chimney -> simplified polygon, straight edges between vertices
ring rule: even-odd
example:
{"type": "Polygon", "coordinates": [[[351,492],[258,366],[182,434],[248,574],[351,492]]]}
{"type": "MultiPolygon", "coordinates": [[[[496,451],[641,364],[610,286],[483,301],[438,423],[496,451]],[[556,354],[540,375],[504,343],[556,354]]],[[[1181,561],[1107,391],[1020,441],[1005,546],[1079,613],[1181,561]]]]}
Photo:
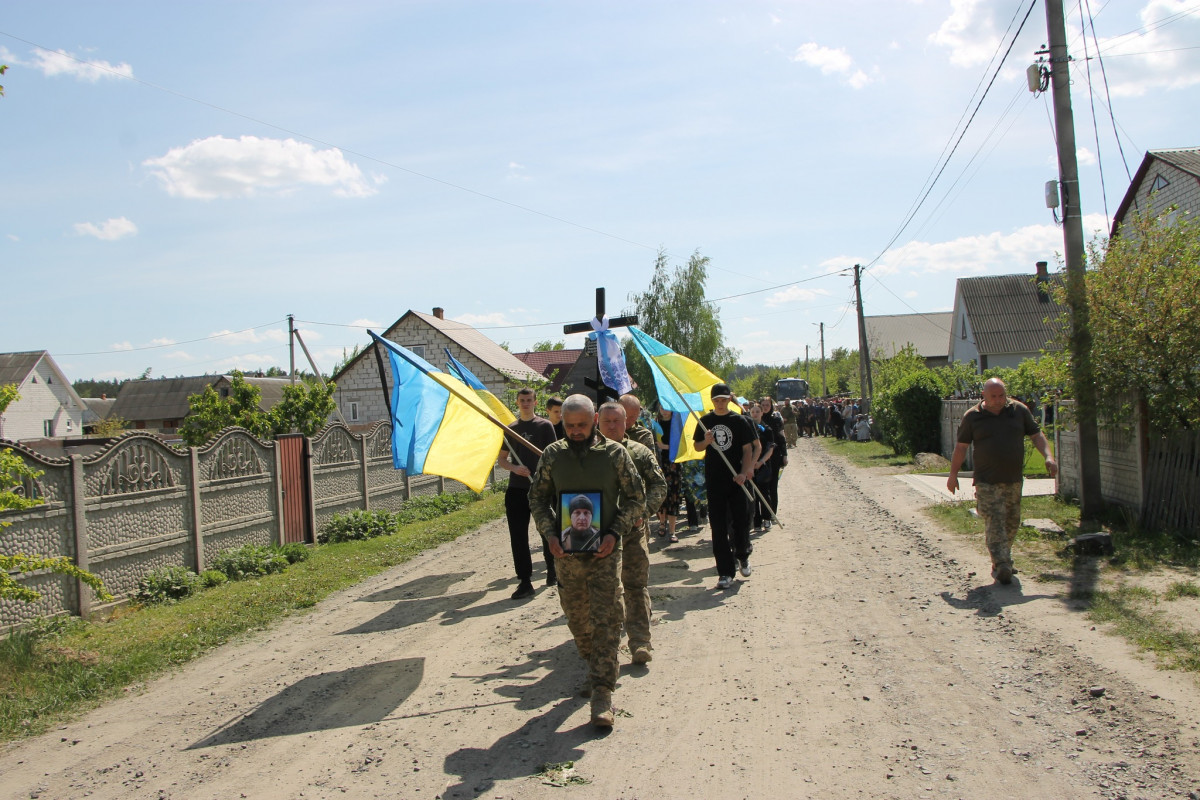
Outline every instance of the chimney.
{"type": "Polygon", "coordinates": [[[1040,261],[1036,263],[1036,283],[1040,302],[1048,302],[1050,298],[1048,282],[1048,262],[1040,261]]]}
{"type": "Polygon", "coordinates": [[[444,309],[440,307],[434,307],[432,311],[433,315],[438,319],[444,319],[444,309]]]}

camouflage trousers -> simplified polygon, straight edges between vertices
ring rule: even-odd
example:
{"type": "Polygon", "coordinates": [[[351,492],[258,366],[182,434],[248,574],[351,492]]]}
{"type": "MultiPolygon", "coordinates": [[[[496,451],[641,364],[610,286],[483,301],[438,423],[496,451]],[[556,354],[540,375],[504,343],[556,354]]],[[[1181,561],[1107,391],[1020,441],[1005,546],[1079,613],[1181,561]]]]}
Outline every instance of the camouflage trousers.
{"type": "Polygon", "coordinates": [[[624,612],[622,602],[620,577],[622,560],[620,550],[616,550],[610,555],[601,559],[591,555],[577,555],[556,559],[559,600],[580,655],[588,666],[592,688],[606,688],[611,691],[615,686],[619,669],[618,649],[624,612]]]}
{"type": "Polygon", "coordinates": [[[631,652],[639,646],[650,646],[651,600],[648,588],[649,568],[649,528],[647,520],[643,520],[643,524],[629,532],[623,540],[621,578],[624,589],[625,617],[625,627],[631,652]]]}
{"type": "Polygon", "coordinates": [[[798,436],[798,425],[794,422],[786,422],[784,425],[784,430],[786,442],[788,447],[793,447],[797,444],[798,436]]]}
{"type": "Polygon", "coordinates": [[[1012,568],[1011,547],[1020,524],[1021,510],[1022,482],[1015,483],[991,484],[980,483],[975,484],[976,503],[977,511],[985,523],[985,541],[991,556],[993,567],[993,578],[1001,566],[1012,568]]]}

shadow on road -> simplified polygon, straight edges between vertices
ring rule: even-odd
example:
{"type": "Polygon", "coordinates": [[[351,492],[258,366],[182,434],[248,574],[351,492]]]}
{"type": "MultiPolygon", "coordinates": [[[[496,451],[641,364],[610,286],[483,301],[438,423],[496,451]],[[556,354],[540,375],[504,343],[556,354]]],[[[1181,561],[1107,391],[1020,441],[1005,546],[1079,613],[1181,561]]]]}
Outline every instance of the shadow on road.
{"type": "Polygon", "coordinates": [[[352,628],[339,632],[338,635],[375,633],[403,628],[428,621],[440,615],[446,617],[483,599],[487,594],[487,590],[478,590],[441,597],[402,601],[375,617],[352,628]]]}
{"type": "Polygon", "coordinates": [[[979,586],[968,591],[964,598],[955,597],[952,592],[941,592],[940,596],[948,605],[960,610],[973,610],[978,616],[985,617],[997,616],[1005,607],[1014,606],[1041,599],[1057,599],[1055,595],[1040,594],[1030,595],[1023,595],[1019,579],[1014,579],[1013,584],[1006,586],[995,584],[979,586]]]}
{"type": "Polygon", "coordinates": [[[305,677],[266,700],[248,714],[230,722],[203,740],[189,746],[188,750],[345,727],[356,727],[381,721],[403,703],[421,683],[424,671],[424,658],[415,657],[369,664],[340,671],[305,677]]]}
{"type": "Polygon", "coordinates": [[[403,584],[378,591],[358,599],[361,602],[389,602],[422,598],[445,595],[453,585],[473,576],[473,571],[424,576],[403,584]]]}

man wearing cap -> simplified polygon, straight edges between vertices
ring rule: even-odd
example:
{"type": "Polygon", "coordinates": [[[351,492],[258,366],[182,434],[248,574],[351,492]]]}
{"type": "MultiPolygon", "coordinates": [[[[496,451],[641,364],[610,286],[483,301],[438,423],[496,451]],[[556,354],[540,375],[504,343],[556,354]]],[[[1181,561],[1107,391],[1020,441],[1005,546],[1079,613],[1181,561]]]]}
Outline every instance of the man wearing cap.
{"type": "Polygon", "coordinates": [[[547,541],[558,568],[560,602],[579,653],[589,668],[584,693],[591,696],[591,724],[609,729],[614,723],[612,697],[619,669],[618,651],[623,614],[620,578],[621,568],[620,540],[627,536],[642,513],[646,494],[634,464],[625,447],[598,434],[595,428],[597,417],[592,399],[577,393],[564,400],[563,422],[567,438],[547,446],[532,477],[529,498],[531,512],[539,533],[547,541]],[[593,554],[567,555],[561,546],[558,513],[560,498],[586,492],[600,495],[598,528],[601,534],[599,549],[593,554]]]}
{"type": "Polygon", "coordinates": [[[560,541],[564,552],[573,552],[596,549],[593,545],[598,546],[599,530],[592,523],[594,512],[594,504],[585,494],[579,494],[571,499],[568,506],[569,522],[568,527],[562,531],[560,541]]]}
{"type": "Polygon", "coordinates": [[[743,577],[749,577],[752,571],[749,562],[752,549],[750,541],[750,505],[744,485],[753,475],[753,446],[757,438],[749,422],[729,408],[734,395],[728,384],[718,383],[709,390],[714,409],[701,418],[694,434],[695,449],[705,454],[705,467],[712,546],[718,574],[717,589],[727,589],[732,585],[735,573],[739,568],[743,577]]]}
{"type": "Polygon", "coordinates": [[[621,402],[605,402],[599,410],[599,425],[601,433],[610,440],[621,443],[628,451],[643,481],[646,499],[641,517],[622,541],[622,583],[624,588],[625,624],[633,664],[646,664],[652,660],[650,627],[652,607],[648,588],[649,572],[649,524],[650,510],[660,507],[667,493],[667,484],[654,452],[630,437],[625,415],[628,407],[622,397],[621,402]]]}

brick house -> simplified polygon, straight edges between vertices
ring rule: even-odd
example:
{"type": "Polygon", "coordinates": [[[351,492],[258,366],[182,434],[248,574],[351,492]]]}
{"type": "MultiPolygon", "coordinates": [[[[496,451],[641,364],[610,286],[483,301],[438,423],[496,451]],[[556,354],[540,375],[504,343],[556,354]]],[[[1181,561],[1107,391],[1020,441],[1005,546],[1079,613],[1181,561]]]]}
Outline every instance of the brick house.
{"type": "Polygon", "coordinates": [[[1183,149],[1155,150],[1147,152],[1114,216],[1111,235],[1118,235],[1120,226],[1128,214],[1138,211],[1144,213],[1165,213],[1165,222],[1169,225],[1181,214],[1200,214],[1200,147],[1183,149]],[[1175,211],[1165,212],[1171,206],[1178,207],[1175,211]]]}
{"type": "Polygon", "coordinates": [[[47,350],[0,354],[0,385],[16,385],[21,398],[11,404],[0,417],[0,438],[16,441],[81,435],[83,431],[85,404],[47,350]]]}
{"type": "MultiPolygon", "coordinates": [[[[507,386],[513,382],[539,382],[544,380],[540,374],[471,326],[445,318],[443,308],[434,308],[432,315],[409,310],[380,336],[410,350],[440,369],[444,370],[445,355],[442,348],[448,348],[454,356],[478,377],[493,394],[502,397],[507,386]]],[[[389,419],[374,348],[368,346],[334,374],[331,379],[337,386],[334,397],[343,416],[349,426],[356,429],[363,428],[376,421],[389,419]]],[[[385,354],[384,371],[389,395],[392,387],[391,371],[385,354]]]]}

